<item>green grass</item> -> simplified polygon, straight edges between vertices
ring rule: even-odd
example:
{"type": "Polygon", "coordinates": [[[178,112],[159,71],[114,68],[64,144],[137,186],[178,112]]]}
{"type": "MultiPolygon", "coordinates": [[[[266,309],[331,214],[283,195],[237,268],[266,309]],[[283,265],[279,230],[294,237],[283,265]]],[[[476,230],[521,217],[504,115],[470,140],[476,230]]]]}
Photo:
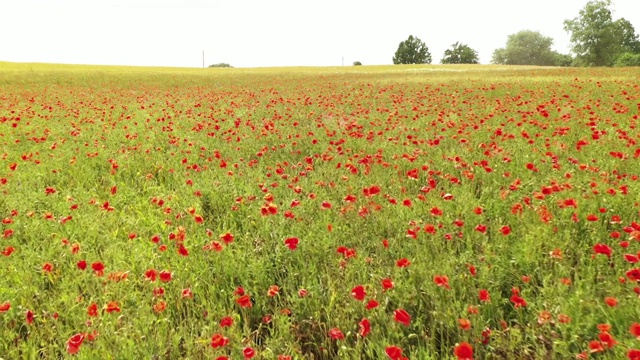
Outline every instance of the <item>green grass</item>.
{"type": "Polygon", "coordinates": [[[639,253],[639,221],[638,69],[576,69],[492,66],[371,66],[312,68],[200,69],[0,63],[0,218],[4,218],[0,250],[11,255],[0,255],[0,310],[0,347],[0,358],[160,359],[243,358],[243,348],[252,347],[260,360],[286,355],[303,359],[381,359],[390,345],[400,346],[409,359],[455,358],[455,347],[465,341],[473,346],[475,358],[512,359],[573,358],[605,333],[596,325],[609,323],[617,344],[592,356],[618,360],[639,344],[629,328],[640,319],[636,282],[626,272],[638,266],[623,256],[639,253]],[[150,268],[173,273],[170,282],[151,281],[145,275],[150,268]],[[67,342],[75,334],[87,335],[76,355],[69,354],[67,342]],[[394,320],[394,312],[402,308],[412,317],[408,327],[394,320]],[[238,286],[252,298],[252,307],[239,306],[238,286]],[[213,334],[222,334],[230,343],[218,349],[211,346],[213,334]],[[355,286],[363,285],[367,295],[361,302],[350,294],[355,286]],[[605,244],[613,250],[611,258],[593,251],[596,244],[605,244]],[[358,323],[365,318],[371,323],[371,333],[361,336],[358,323]],[[285,247],[284,240],[295,236],[300,241],[296,250],[285,247]],[[435,284],[435,276],[447,276],[451,289],[435,284]],[[104,263],[104,276],[92,271],[92,263],[104,263]],[[487,289],[492,301],[480,302],[478,291],[487,289]],[[363,190],[379,185],[380,193],[366,197],[363,190]],[[329,331],[338,328],[345,338],[332,340],[329,331]],[[385,291],[381,280],[390,278],[396,286],[385,291]],[[220,327],[221,318],[232,317],[233,326],[220,327]],[[108,303],[116,301],[120,311],[106,312],[108,303]],[[458,319],[469,319],[471,329],[462,329],[458,319]],[[232,233],[234,240],[226,245],[220,235],[232,233]],[[97,317],[87,314],[91,304],[98,305],[97,317]],[[527,302],[516,308],[513,293],[527,302]],[[380,305],[372,310],[364,306],[373,299],[380,305]],[[606,305],[607,296],[617,299],[617,306],[606,305]],[[274,284],[280,289],[274,297],[267,293],[274,284]],[[215,240],[223,251],[207,250],[215,240]],[[396,266],[399,259],[408,259],[409,267],[396,266]],[[88,262],[87,270],[77,269],[80,260],[88,262]],[[34,313],[33,323],[26,322],[26,311],[34,313]],[[269,203],[278,212],[267,216],[269,203]],[[571,198],[577,207],[563,206],[571,198]],[[181,296],[189,288],[194,297],[181,296]]]}

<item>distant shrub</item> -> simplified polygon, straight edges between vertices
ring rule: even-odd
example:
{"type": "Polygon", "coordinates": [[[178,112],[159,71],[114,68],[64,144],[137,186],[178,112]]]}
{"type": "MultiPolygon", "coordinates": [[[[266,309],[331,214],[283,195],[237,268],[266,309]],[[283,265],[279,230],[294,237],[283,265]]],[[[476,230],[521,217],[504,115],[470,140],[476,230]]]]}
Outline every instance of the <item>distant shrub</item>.
{"type": "Polygon", "coordinates": [[[355,61],[354,63],[353,61],[353,66],[360,66],[363,64],[359,61],[355,61]]]}
{"type": "Polygon", "coordinates": [[[217,63],[219,64],[215,64],[209,65],[209,68],[232,68],[234,67],[227,63],[217,63]]]}
{"type": "Polygon", "coordinates": [[[619,67],[639,67],[640,65],[640,54],[626,53],[624,53],[617,57],[617,58],[614,64],[614,66],[619,67]]]}

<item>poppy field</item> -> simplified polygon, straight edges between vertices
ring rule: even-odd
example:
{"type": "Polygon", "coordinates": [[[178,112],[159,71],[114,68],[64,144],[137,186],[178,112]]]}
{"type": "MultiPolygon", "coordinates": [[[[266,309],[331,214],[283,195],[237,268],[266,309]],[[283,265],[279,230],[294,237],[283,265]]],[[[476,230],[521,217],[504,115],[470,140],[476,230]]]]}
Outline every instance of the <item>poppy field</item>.
{"type": "Polygon", "coordinates": [[[0,64],[0,359],[568,359],[640,359],[640,94],[640,69],[530,68],[486,66],[419,66],[265,69],[169,69],[0,64]]]}

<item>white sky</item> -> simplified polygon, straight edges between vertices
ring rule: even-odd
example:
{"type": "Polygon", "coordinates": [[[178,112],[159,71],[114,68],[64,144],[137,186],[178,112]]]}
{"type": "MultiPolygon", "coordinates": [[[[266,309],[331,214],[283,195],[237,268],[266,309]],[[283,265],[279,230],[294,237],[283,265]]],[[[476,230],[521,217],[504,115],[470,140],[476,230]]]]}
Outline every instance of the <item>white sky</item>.
{"type": "MultiPolygon", "coordinates": [[[[292,66],[330,66],[343,64],[350,65],[357,60],[365,65],[390,64],[399,43],[412,34],[427,43],[435,64],[439,62],[445,50],[456,41],[467,44],[479,52],[481,63],[489,63],[494,49],[504,47],[508,35],[526,29],[538,31],[554,39],[554,50],[569,52],[569,36],[563,29],[563,20],[576,17],[588,0],[439,0],[435,1],[385,0],[154,0],[0,0],[0,61],[121,65],[201,67],[203,49],[206,65],[225,62],[237,67],[292,66]]],[[[613,0],[614,19],[625,17],[640,33],[640,0],[613,0]]]]}

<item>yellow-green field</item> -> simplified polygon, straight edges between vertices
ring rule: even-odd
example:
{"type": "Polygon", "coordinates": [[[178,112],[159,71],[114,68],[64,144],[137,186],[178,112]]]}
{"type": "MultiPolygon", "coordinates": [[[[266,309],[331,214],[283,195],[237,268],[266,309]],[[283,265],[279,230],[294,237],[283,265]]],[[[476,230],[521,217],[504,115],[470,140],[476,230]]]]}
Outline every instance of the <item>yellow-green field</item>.
{"type": "Polygon", "coordinates": [[[454,359],[563,359],[571,358],[640,359],[640,156],[640,68],[598,69],[430,65],[309,68],[203,69],[0,63],[0,358],[9,359],[454,359]]]}

